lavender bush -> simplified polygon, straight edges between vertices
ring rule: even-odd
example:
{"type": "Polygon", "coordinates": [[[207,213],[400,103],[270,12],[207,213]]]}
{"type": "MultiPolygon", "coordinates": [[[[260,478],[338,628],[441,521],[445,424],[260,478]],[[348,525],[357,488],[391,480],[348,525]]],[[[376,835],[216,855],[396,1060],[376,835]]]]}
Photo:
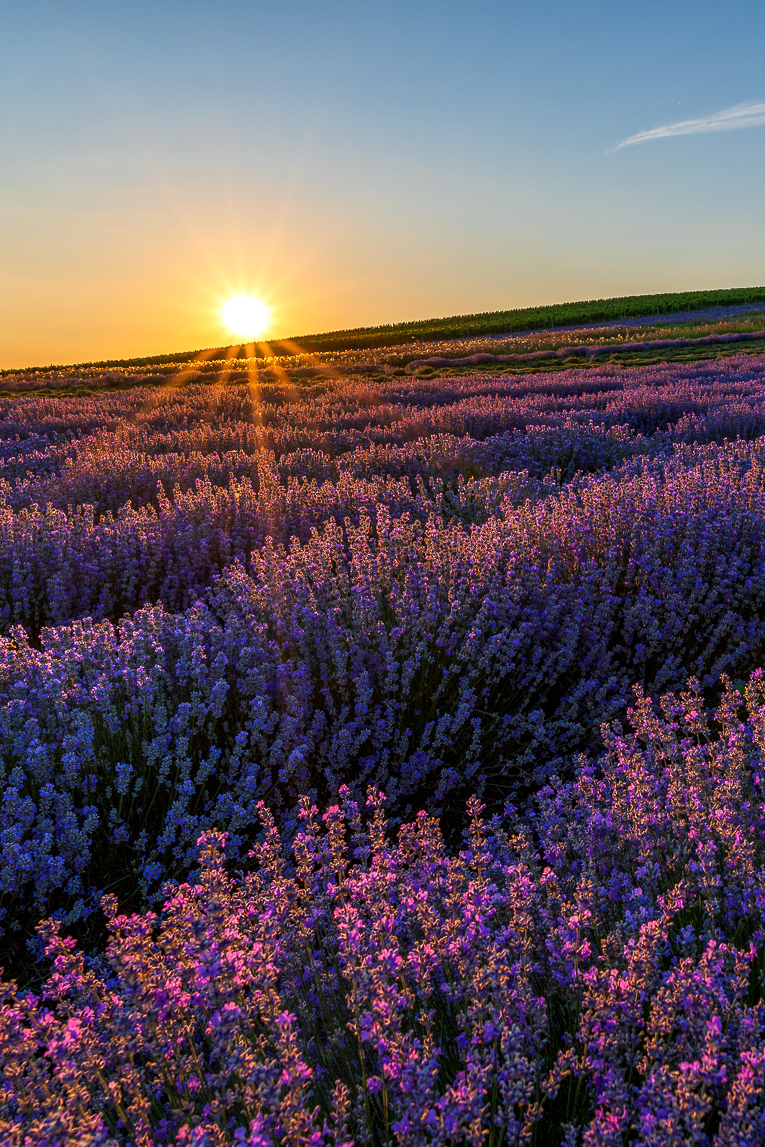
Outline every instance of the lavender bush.
{"type": "Polygon", "coordinates": [[[313,377],[128,389],[91,396],[0,397],[0,921],[7,958],[25,985],[4,987],[1,1130],[8,1143],[567,1143],[763,1143],[763,743],[765,688],[756,667],[765,661],[765,360],[742,354],[718,363],[587,369],[518,376],[313,377]],[[32,970],[34,923],[53,912],[38,933],[54,971],[32,970]],[[102,905],[112,939],[98,946],[102,905]],[[459,851],[466,800],[472,827],[459,851]]]}
{"type": "Polygon", "coordinates": [[[307,797],[300,801],[300,827],[288,851],[262,801],[256,808],[263,828],[246,873],[231,878],[223,865],[224,834],[202,834],[199,878],[167,891],[160,914],[119,915],[115,896],[103,898],[111,936],[105,959],[86,959],[51,921],[40,928],[55,969],[37,995],[5,985],[0,1042],[4,1083],[2,1137],[9,1144],[99,1143],[400,1144],[458,1143],[739,1144],[765,1141],[765,1017],[761,995],[765,853],[763,834],[765,686],[758,671],[746,689],[747,717],[741,718],[743,697],[727,683],[712,732],[698,688],[663,697],[660,717],[640,693],[633,713],[634,733],[607,732],[605,756],[583,764],[577,781],[543,787],[527,819],[511,809],[484,822],[478,800],[469,802],[470,826],[463,851],[450,856],[434,819],[422,812],[390,839],[381,794],[370,788],[366,823],[345,787],[320,818],[307,797]]]}

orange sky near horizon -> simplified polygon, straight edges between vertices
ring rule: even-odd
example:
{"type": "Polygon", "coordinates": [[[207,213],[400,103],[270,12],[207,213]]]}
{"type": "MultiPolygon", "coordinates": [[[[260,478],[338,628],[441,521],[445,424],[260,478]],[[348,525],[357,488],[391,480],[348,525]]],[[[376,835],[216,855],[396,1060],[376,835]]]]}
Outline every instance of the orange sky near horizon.
{"type": "Polygon", "coordinates": [[[272,310],[268,337],[275,339],[338,329],[664,289],[691,289],[699,284],[692,273],[658,275],[648,260],[634,263],[629,275],[597,261],[597,252],[561,248],[557,227],[541,240],[515,224],[500,238],[468,223],[459,234],[449,234],[441,208],[412,204],[409,218],[377,216],[377,227],[364,218],[365,205],[345,203],[345,212],[293,183],[261,190],[218,178],[189,183],[156,158],[132,174],[129,194],[112,180],[90,189],[73,174],[63,180],[57,210],[40,210],[37,205],[17,204],[15,226],[7,213],[0,221],[0,237],[7,227],[0,276],[0,370],[135,357],[227,345],[233,337],[221,318],[221,305],[233,294],[257,295],[272,310]]]}

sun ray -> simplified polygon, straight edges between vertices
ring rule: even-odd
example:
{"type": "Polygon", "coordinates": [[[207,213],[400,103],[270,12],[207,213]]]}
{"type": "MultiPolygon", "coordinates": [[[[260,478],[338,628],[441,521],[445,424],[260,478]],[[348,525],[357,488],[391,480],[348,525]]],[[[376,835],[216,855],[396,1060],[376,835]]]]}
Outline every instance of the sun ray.
{"type": "Polygon", "coordinates": [[[196,365],[211,360],[216,353],[217,348],[210,348],[199,352],[191,359],[182,365],[178,374],[169,377],[165,387],[176,388],[184,385],[193,377],[196,365]]]}
{"type": "Polygon", "coordinates": [[[248,380],[247,386],[252,406],[251,421],[254,426],[261,427],[262,423],[261,407],[262,403],[261,390],[257,365],[256,348],[254,344],[250,343],[245,347],[248,380]]]}
{"type": "Polygon", "coordinates": [[[263,358],[270,359],[269,369],[273,371],[289,396],[290,400],[293,401],[298,397],[299,391],[289,373],[278,361],[279,356],[275,352],[271,344],[266,342],[257,343],[257,348],[263,358]]]}
{"type": "Polygon", "coordinates": [[[286,348],[289,354],[307,359],[313,368],[319,370],[332,378],[339,378],[343,376],[336,370],[332,364],[321,360],[318,356],[321,352],[312,352],[304,350],[299,344],[289,339],[280,339],[274,341],[280,346],[286,348]]]}
{"type": "Polygon", "coordinates": [[[233,368],[233,363],[238,359],[242,344],[233,344],[227,348],[226,354],[223,360],[223,366],[217,377],[221,385],[227,385],[233,368]]]}

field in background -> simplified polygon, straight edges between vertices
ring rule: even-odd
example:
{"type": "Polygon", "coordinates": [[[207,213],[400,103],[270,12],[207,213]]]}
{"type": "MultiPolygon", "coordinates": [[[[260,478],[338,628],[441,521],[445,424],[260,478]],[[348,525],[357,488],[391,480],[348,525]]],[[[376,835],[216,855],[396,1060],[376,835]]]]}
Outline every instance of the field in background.
{"type": "MultiPolygon", "coordinates": [[[[727,309],[754,310],[761,304],[760,313],[765,313],[765,286],[704,291],[621,297],[427,320],[294,337],[284,340],[275,340],[255,353],[256,347],[236,346],[222,347],[121,360],[108,360],[66,367],[35,368],[29,371],[0,371],[0,376],[43,375],[50,371],[118,368],[127,371],[144,366],[165,366],[170,369],[197,361],[212,363],[234,359],[248,358],[289,360],[302,354],[328,356],[330,361],[337,352],[401,346],[398,357],[406,358],[411,343],[431,343],[455,339],[469,339],[520,332],[541,334],[563,327],[581,327],[624,320],[656,319],[686,312],[689,318],[696,318],[698,312],[719,312],[727,309]]],[[[742,315],[711,314],[711,321],[726,319],[735,326],[742,315]]],[[[600,338],[608,339],[605,330],[600,338]]]]}
{"type": "Polygon", "coordinates": [[[678,321],[667,320],[531,332],[523,334],[409,342],[379,348],[298,353],[295,345],[289,354],[277,354],[271,345],[229,348],[225,358],[218,352],[199,352],[189,357],[163,356],[162,360],[135,360],[114,363],[0,372],[0,393],[34,393],[85,394],[143,386],[182,386],[201,382],[266,384],[277,382],[299,385],[316,378],[362,377],[382,380],[399,375],[455,375],[479,372],[522,374],[607,363],[628,366],[722,358],[742,352],[755,354],[765,352],[765,312],[746,308],[744,312],[722,315],[713,310],[678,321]]]}
{"type": "Polygon", "coordinates": [[[416,340],[429,341],[548,328],[567,327],[682,312],[694,312],[711,308],[754,305],[765,302],[765,287],[746,288],[620,297],[461,316],[410,322],[381,327],[332,332],[318,335],[298,336],[293,340],[306,350],[319,351],[388,346],[399,342],[416,340]]]}

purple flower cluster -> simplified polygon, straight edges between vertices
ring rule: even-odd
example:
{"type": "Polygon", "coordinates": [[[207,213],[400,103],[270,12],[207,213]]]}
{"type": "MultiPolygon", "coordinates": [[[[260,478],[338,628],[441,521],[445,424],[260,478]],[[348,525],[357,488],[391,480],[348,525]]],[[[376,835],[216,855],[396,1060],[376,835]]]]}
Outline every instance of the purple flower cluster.
{"type": "Polygon", "coordinates": [[[508,1143],[741,1145],[765,1142],[765,1007],[761,995],[765,923],[765,678],[757,671],[742,695],[728,683],[711,726],[698,687],[662,698],[660,712],[638,691],[631,734],[609,730],[604,755],[583,762],[577,779],[545,785],[524,818],[511,808],[485,822],[479,800],[471,798],[464,850],[447,850],[435,819],[421,812],[392,838],[380,793],[370,787],[365,817],[345,786],[321,817],[308,798],[299,801],[299,828],[288,849],[264,803],[257,804],[261,832],[244,873],[231,877],[224,864],[225,835],[202,834],[197,881],[166,889],[160,914],[119,915],[115,896],[103,898],[111,938],[104,958],[87,960],[50,920],[39,928],[54,970],[36,994],[4,984],[0,1034],[3,1142],[13,1145],[74,1143],[298,1145],[508,1143]]]}

